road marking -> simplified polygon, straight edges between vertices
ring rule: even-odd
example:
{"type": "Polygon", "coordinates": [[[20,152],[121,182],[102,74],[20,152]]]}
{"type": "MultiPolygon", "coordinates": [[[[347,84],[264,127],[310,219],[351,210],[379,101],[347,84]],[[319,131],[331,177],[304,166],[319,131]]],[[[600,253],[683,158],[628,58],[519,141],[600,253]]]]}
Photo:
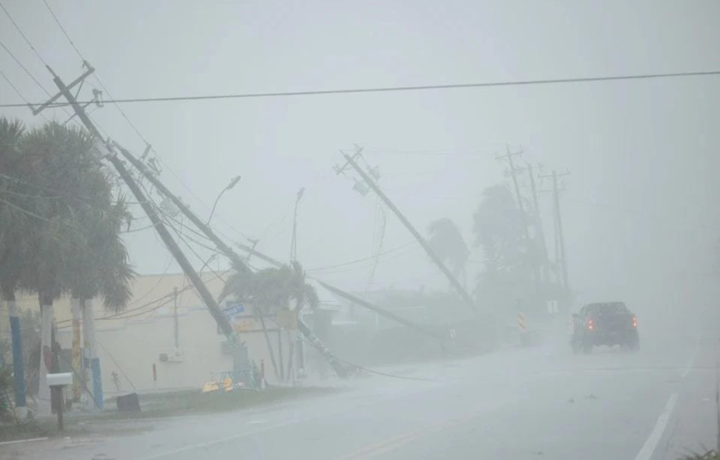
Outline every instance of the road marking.
{"type": "Polygon", "coordinates": [[[668,400],[655,425],[653,430],[640,451],[635,458],[635,460],[650,460],[657,446],[660,441],[669,421],[677,401],[678,397],[678,393],[673,393],[668,400]]]}

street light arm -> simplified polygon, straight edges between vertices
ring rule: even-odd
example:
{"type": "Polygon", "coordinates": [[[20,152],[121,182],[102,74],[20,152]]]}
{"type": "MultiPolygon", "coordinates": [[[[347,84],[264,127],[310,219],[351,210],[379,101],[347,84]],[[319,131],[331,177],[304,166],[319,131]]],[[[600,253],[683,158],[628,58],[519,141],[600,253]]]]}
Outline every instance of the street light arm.
{"type": "Polygon", "coordinates": [[[220,199],[226,191],[228,191],[235,187],[235,186],[240,180],[242,176],[236,176],[231,179],[230,183],[223,189],[217,197],[212,207],[210,215],[205,225],[209,225],[210,222],[214,214],[217,205],[220,199]]]}

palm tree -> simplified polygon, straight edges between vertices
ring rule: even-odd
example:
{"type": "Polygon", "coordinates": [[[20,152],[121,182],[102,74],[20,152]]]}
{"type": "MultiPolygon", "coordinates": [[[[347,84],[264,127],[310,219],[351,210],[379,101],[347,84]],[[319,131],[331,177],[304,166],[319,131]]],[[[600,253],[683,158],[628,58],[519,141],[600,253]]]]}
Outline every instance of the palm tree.
{"type": "MultiPolygon", "coordinates": [[[[29,260],[34,268],[26,273],[23,285],[38,294],[41,310],[41,348],[43,357],[40,361],[40,400],[47,399],[46,373],[51,369],[51,352],[52,308],[54,300],[64,293],[71,293],[88,302],[97,294],[104,295],[106,306],[117,309],[123,307],[130,295],[128,285],[132,273],[127,262],[127,253],[119,237],[120,224],[127,212],[124,201],[114,201],[109,178],[93,153],[95,148],[93,138],[82,129],[68,128],[51,122],[26,134],[21,143],[25,162],[33,164],[32,182],[46,186],[35,194],[33,211],[37,218],[25,236],[32,242],[29,260]]],[[[94,376],[99,386],[99,362],[94,358],[94,376]]],[[[92,318],[88,317],[86,327],[92,329],[92,318]]]]}
{"type": "MultiPolygon", "coordinates": [[[[73,298],[73,367],[80,372],[79,352],[80,346],[79,316],[82,309],[83,322],[86,326],[93,385],[93,394],[96,406],[102,408],[103,403],[101,374],[97,346],[92,325],[94,323],[92,299],[98,296],[103,297],[105,308],[115,312],[122,310],[131,298],[129,284],[134,275],[129,263],[127,250],[120,236],[120,230],[128,214],[126,203],[121,196],[113,204],[110,189],[96,191],[105,193],[106,197],[101,208],[87,208],[76,216],[79,229],[74,235],[74,246],[83,250],[73,251],[70,258],[66,282],[73,298]]],[[[75,397],[79,398],[80,382],[76,380],[75,397]]],[[[101,186],[101,190],[105,184],[97,183],[101,186]]]]}
{"type": "Polygon", "coordinates": [[[29,240],[23,237],[31,222],[30,216],[24,211],[29,204],[30,191],[22,180],[27,164],[22,162],[23,157],[19,148],[20,141],[24,133],[24,126],[19,122],[0,117],[0,170],[3,174],[0,178],[0,268],[0,295],[8,307],[13,355],[13,369],[15,392],[15,402],[19,414],[23,415],[26,406],[25,379],[20,322],[16,302],[16,292],[20,287],[23,271],[28,268],[27,260],[29,249],[29,240]]]}
{"type": "Polygon", "coordinates": [[[429,224],[428,229],[430,236],[428,243],[435,254],[444,262],[448,262],[452,267],[452,274],[456,277],[461,273],[465,273],[465,266],[470,253],[462,235],[456,224],[450,218],[444,218],[433,221],[429,224]]]}
{"type": "Polygon", "coordinates": [[[276,378],[282,379],[284,375],[282,367],[283,363],[278,364],[268,332],[265,321],[266,316],[292,312],[296,320],[302,308],[307,305],[313,308],[319,304],[317,293],[314,288],[305,282],[305,273],[301,266],[298,262],[293,262],[290,266],[286,265],[278,268],[267,268],[254,273],[248,271],[243,267],[235,267],[233,274],[229,277],[221,294],[220,301],[230,297],[237,301],[249,304],[255,317],[260,321],[276,378]],[[293,300],[293,308],[289,307],[293,300]]]}
{"type": "MultiPolygon", "coordinates": [[[[292,312],[296,325],[300,320],[300,314],[305,305],[314,310],[319,304],[319,298],[315,287],[307,283],[306,278],[306,273],[298,261],[292,261],[290,266],[291,272],[289,276],[289,283],[288,287],[290,300],[295,302],[292,308],[292,312]]],[[[294,341],[290,336],[290,330],[288,332],[290,347],[290,355],[288,360],[287,375],[290,376],[293,368],[293,359],[295,355],[294,341]]]]}

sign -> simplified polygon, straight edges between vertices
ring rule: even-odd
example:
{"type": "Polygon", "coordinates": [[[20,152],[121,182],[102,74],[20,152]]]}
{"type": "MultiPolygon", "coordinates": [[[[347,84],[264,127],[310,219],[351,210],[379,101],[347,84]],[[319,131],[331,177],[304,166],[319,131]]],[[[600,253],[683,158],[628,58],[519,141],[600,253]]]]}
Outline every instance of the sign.
{"type": "Polygon", "coordinates": [[[277,313],[276,318],[278,324],[281,328],[288,329],[292,330],[297,329],[297,316],[295,311],[291,310],[282,310],[277,313]]]}
{"type": "Polygon", "coordinates": [[[241,314],[245,311],[245,307],[241,304],[230,304],[224,309],[223,310],[224,314],[228,317],[233,317],[241,314]]]}
{"type": "Polygon", "coordinates": [[[237,332],[246,332],[250,331],[254,329],[254,321],[251,319],[235,319],[232,323],[233,329],[237,332]]]}

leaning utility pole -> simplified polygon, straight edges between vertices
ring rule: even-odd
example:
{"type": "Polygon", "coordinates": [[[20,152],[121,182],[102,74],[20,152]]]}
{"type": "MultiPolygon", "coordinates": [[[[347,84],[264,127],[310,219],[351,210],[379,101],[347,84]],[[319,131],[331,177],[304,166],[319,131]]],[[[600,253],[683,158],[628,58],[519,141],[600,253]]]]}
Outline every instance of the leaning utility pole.
{"type": "MultiPolygon", "coordinates": [[[[322,281],[308,274],[308,278],[315,281],[327,290],[349,301],[362,306],[382,316],[406,326],[421,333],[440,340],[441,342],[445,340],[444,336],[434,331],[414,323],[413,322],[357,297],[336,287],[322,281]]],[[[272,265],[279,267],[284,265],[279,261],[259,252],[252,247],[238,243],[237,246],[241,249],[272,265]]],[[[301,320],[298,325],[302,325],[301,320]]]]}
{"type": "MultiPolygon", "coordinates": [[[[440,269],[470,308],[477,313],[477,308],[473,300],[459,281],[458,281],[435,253],[424,238],[379,187],[370,175],[361,169],[353,157],[341,152],[347,162],[360,176],[364,181],[393,212],[420,244],[431,259],[440,269]]],[[[344,167],[337,169],[338,174],[343,171],[344,167]]]]}
{"type": "MultiPolygon", "coordinates": [[[[185,216],[202,232],[210,239],[213,243],[231,262],[235,270],[249,273],[250,271],[245,262],[234,250],[221,239],[217,235],[207,223],[202,220],[193,212],[189,208],[183,201],[169,190],[149,169],[145,164],[138,160],[126,149],[116,144],[114,144],[127,160],[166,197],[170,199],[185,216]]],[[[310,329],[305,325],[301,319],[298,319],[298,329],[314,347],[321,351],[335,372],[341,377],[347,376],[348,371],[344,365],[339,361],[310,329]]]]}
{"type": "MultiPolygon", "coordinates": [[[[109,151],[107,158],[114,166],[145,212],[164,243],[193,285],[200,296],[221,330],[233,347],[240,345],[239,340],[229,321],[223,314],[219,306],[192,265],[184,254],[155,210],[124,164],[113,151],[115,147],[109,141],[104,142],[109,151]]],[[[81,82],[95,70],[88,65],[87,71],[67,87],[59,76],[48,66],[56,85],[59,89],[60,93],[38,108],[32,110],[35,115],[63,95],[75,112],[78,117],[92,135],[97,139],[103,141],[102,136],[97,128],[87,115],[84,109],[77,101],[70,91],[71,88],[81,82]]]]}

